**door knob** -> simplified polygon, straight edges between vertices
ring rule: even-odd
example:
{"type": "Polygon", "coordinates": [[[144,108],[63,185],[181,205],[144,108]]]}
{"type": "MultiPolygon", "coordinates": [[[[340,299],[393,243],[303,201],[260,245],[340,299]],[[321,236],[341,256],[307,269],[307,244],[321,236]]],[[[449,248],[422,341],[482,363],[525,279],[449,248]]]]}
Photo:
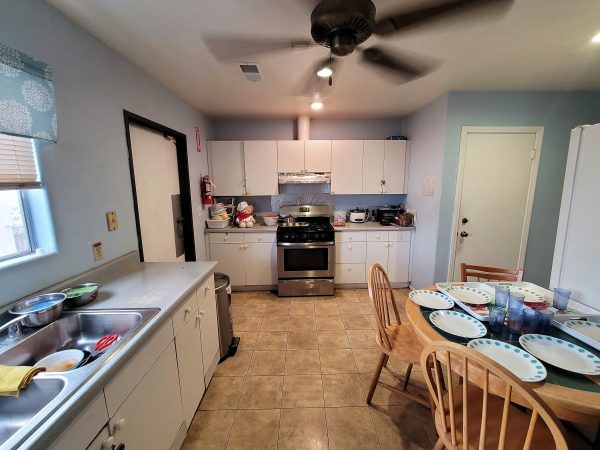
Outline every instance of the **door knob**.
{"type": "Polygon", "coordinates": [[[468,223],[468,219],[466,218],[462,218],[461,222],[463,223],[461,224],[465,224],[468,223]]]}
{"type": "Polygon", "coordinates": [[[459,234],[461,235],[459,236],[464,238],[469,236],[469,234],[467,232],[463,231],[459,234]]]}

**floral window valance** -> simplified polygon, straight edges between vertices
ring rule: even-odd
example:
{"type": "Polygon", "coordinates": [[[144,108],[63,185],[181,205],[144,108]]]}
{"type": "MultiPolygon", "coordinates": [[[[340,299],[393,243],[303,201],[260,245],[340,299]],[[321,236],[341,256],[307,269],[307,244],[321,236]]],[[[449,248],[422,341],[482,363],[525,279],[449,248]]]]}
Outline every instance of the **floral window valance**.
{"type": "Polygon", "coordinates": [[[57,142],[57,125],[54,87],[52,79],[52,68],[48,64],[34,59],[18,51],[0,43],[0,133],[47,140],[57,142]]]}

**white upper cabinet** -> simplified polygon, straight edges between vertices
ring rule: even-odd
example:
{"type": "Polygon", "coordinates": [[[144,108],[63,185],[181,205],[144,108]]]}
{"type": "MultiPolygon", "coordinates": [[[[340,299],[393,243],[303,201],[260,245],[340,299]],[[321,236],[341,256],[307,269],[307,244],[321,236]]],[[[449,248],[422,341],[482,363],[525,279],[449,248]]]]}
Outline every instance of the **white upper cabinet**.
{"type": "Polygon", "coordinates": [[[244,156],[242,142],[238,141],[209,141],[211,174],[215,186],[214,195],[227,196],[237,196],[245,194],[244,187],[244,156]]]}
{"type": "Polygon", "coordinates": [[[383,193],[384,167],[385,148],[383,140],[364,140],[363,174],[362,177],[363,188],[362,192],[365,194],[378,194],[383,193]]]}
{"type": "Polygon", "coordinates": [[[385,182],[383,193],[392,194],[402,194],[406,193],[405,186],[405,177],[407,153],[407,140],[384,140],[385,154],[383,166],[383,178],[385,182]]]}
{"type": "Polygon", "coordinates": [[[277,155],[278,153],[277,168],[278,172],[283,173],[294,173],[303,171],[305,166],[305,145],[304,141],[292,140],[294,141],[277,141],[277,155]]]}
{"type": "Polygon", "coordinates": [[[362,192],[363,152],[363,140],[333,140],[332,145],[331,187],[331,194],[356,194],[362,192]]]}
{"type": "Polygon", "coordinates": [[[244,141],[243,147],[244,151],[244,162],[246,182],[246,195],[278,195],[277,156],[277,141],[244,141]]]}
{"type": "Polygon", "coordinates": [[[304,141],[305,157],[305,170],[309,172],[331,172],[332,146],[332,141],[328,140],[310,140],[308,141],[304,141]]]}

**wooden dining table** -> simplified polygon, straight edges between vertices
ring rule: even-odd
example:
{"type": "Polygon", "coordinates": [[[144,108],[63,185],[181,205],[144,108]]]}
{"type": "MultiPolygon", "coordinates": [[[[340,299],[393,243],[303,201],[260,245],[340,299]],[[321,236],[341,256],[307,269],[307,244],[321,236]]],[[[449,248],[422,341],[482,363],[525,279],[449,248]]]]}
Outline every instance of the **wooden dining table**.
{"type": "MultiPolygon", "coordinates": [[[[527,383],[548,405],[559,418],[579,425],[590,435],[597,436],[600,423],[600,376],[584,378],[583,389],[558,383],[546,381],[531,383],[527,383]]],[[[426,318],[427,313],[420,306],[407,298],[405,308],[408,319],[414,328],[419,342],[424,346],[434,341],[451,340],[448,336],[443,336],[426,318]]],[[[568,380],[569,374],[565,373],[562,380],[568,380]]],[[[572,378],[581,377],[583,376],[577,375],[572,378]]],[[[463,338],[463,343],[467,343],[463,338]]],[[[435,290],[435,287],[430,289],[435,290]]]]}

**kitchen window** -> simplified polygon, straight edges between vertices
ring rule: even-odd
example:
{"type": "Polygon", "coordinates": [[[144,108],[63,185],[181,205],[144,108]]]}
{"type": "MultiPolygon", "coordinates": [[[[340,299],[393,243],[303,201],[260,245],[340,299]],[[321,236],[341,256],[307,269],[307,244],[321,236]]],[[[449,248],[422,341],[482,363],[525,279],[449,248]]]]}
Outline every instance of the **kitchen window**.
{"type": "Polygon", "coordinates": [[[40,238],[36,240],[36,230],[43,228],[52,228],[48,213],[45,192],[41,187],[41,179],[37,161],[34,139],[0,134],[0,268],[22,260],[26,261],[38,255],[48,253],[54,249],[53,241],[49,246],[47,229],[42,232],[40,238]]]}

